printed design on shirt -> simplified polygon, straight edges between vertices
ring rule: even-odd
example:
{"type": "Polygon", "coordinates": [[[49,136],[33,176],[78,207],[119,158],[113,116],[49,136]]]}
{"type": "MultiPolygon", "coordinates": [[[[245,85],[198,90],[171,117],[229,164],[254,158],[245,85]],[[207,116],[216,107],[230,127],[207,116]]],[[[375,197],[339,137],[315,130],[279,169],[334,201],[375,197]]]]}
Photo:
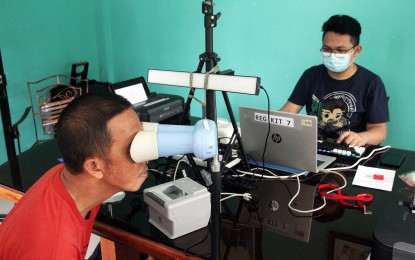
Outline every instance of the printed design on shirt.
{"type": "Polygon", "coordinates": [[[350,93],[344,92],[334,92],[327,95],[320,100],[315,96],[313,94],[313,100],[311,110],[311,114],[316,115],[319,120],[319,135],[326,138],[337,138],[342,132],[350,129],[350,119],[352,115],[356,110],[356,99],[350,93]]]}

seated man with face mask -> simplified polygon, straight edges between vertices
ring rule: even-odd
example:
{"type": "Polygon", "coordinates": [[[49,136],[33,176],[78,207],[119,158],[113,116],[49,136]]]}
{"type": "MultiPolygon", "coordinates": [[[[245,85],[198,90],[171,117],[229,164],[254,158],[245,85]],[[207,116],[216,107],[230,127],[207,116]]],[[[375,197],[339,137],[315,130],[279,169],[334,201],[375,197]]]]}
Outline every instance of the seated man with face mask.
{"type": "Polygon", "coordinates": [[[383,82],[380,77],[363,67],[354,63],[355,59],[362,51],[362,47],[359,43],[361,28],[358,20],[346,15],[333,15],[323,25],[323,42],[320,50],[323,64],[311,67],[305,71],[299,80],[287,102],[280,110],[297,114],[305,105],[307,114],[317,116],[319,120],[319,138],[323,139],[334,140],[339,143],[344,143],[355,146],[376,145],[385,140],[387,131],[386,124],[389,120],[388,100],[383,82]]]}

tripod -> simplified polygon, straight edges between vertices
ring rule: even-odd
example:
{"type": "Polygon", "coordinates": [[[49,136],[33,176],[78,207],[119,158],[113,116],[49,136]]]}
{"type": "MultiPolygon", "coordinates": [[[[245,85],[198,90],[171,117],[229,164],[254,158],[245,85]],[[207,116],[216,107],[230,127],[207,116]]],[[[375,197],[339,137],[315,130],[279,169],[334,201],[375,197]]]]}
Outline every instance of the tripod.
{"type": "MultiPolygon", "coordinates": [[[[229,87],[212,84],[214,85],[210,86],[209,75],[217,73],[221,75],[212,75],[211,79],[224,78],[233,78],[234,72],[230,70],[219,73],[218,64],[220,58],[213,50],[213,29],[216,25],[221,14],[213,15],[213,0],[205,0],[202,4],[202,12],[204,15],[205,39],[205,52],[199,56],[199,63],[196,72],[190,73],[188,84],[183,85],[190,88],[190,90],[179,124],[184,123],[190,109],[190,104],[194,97],[195,88],[203,86],[205,93],[205,102],[198,101],[202,103],[203,107],[203,117],[215,122],[217,121],[216,108],[216,101],[215,90],[221,90],[232,124],[233,132],[220,162],[218,155],[207,161],[207,166],[211,171],[211,176],[202,176],[192,156],[186,155],[199,180],[205,177],[209,177],[202,180],[207,184],[211,195],[211,238],[212,252],[211,259],[220,259],[220,236],[221,190],[222,186],[221,181],[222,173],[229,168],[224,166],[230,158],[234,149],[232,149],[235,142],[238,141],[238,148],[241,153],[243,166],[250,172],[250,168],[244,150],[242,142],[229,100],[226,90],[232,91],[238,93],[245,93],[258,95],[259,91],[259,79],[255,78],[254,86],[252,81],[246,85],[250,91],[237,91],[229,80],[227,84],[229,87]],[[200,84],[200,73],[206,63],[206,72],[204,75],[204,84],[200,84]],[[197,80],[192,79],[195,73],[197,76],[197,80]]],[[[161,80],[164,76],[151,74],[151,79],[149,74],[149,82],[161,84],[166,84],[165,78],[161,80]]],[[[163,182],[167,174],[172,157],[168,157],[163,175],[163,182]]],[[[246,84],[240,81],[236,84],[246,84]]],[[[235,75],[234,79],[241,78],[235,75]]]]}
{"type": "MultiPolygon", "coordinates": [[[[212,159],[208,160],[208,167],[211,167],[212,184],[210,188],[211,196],[211,259],[220,259],[220,231],[221,225],[220,221],[221,203],[221,175],[224,169],[224,165],[229,159],[232,153],[233,144],[237,139],[244,167],[249,170],[249,165],[244,150],[241,138],[227,93],[223,90],[222,93],[233,128],[233,132],[224,153],[220,163],[217,156],[212,159]]],[[[217,66],[220,59],[218,55],[213,50],[213,28],[217,26],[217,21],[220,17],[222,13],[213,14],[213,0],[207,0],[202,3],[202,12],[204,15],[205,39],[205,52],[199,56],[199,63],[196,72],[200,74],[205,63],[207,74],[211,73],[217,66]]],[[[214,90],[205,90],[205,102],[204,113],[206,118],[217,122],[216,105],[216,94],[214,90]]],[[[190,105],[194,95],[195,89],[191,88],[184,108],[184,112],[180,120],[180,124],[184,123],[185,116],[190,109],[190,105]]],[[[234,75],[233,71],[230,70],[220,73],[226,75],[234,75]]],[[[194,160],[189,156],[188,158],[190,162],[194,160]]],[[[193,161],[192,166],[195,165],[193,161]]]]}

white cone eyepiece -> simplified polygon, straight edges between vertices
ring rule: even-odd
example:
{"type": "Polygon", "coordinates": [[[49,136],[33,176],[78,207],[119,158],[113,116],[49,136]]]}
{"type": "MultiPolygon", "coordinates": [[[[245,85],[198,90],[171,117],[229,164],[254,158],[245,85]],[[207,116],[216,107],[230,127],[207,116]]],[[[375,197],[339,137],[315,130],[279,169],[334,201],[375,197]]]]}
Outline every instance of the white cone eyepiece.
{"type": "Polygon", "coordinates": [[[180,125],[172,125],[152,123],[143,123],[143,131],[137,133],[131,145],[130,152],[132,159],[136,162],[143,162],[157,159],[160,157],[166,157],[178,154],[188,154],[192,153],[198,158],[203,160],[211,158],[217,155],[218,153],[217,127],[214,121],[206,119],[201,119],[194,126],[180,125]]]}

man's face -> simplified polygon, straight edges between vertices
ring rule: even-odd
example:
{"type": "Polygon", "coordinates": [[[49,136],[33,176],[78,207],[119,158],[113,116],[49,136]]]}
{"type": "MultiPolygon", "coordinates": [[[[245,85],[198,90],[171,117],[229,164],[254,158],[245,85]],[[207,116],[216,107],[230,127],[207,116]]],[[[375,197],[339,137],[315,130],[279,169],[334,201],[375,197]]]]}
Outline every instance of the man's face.
{"type": "Polygon", "coordinates": [[[116,116],[109,121],[108,125],[112,138],[112,144],[109,156],[108,174],[104,177],[106,182],[118,190],[131,191],[135,191],[139,189],[147,177],[147,162],[137,163],[133,161],[130,155],[130,147],[134,137],[135,137],[136,133],[143,130],[143,126],[136,113],[131,109],[127,109],[127,110],[116,116]]]}
{"type": "Polygon", "coordinates": [[[356,49],[353,53],[354,47],[355,47],[351,41],[351,36],[347,34],[340,34],[333,32],[329,31],[324,35],[322,48],[331,50],[332,52],[339,53],[347,53],[352,54],[349,61],[353,61],[354,57],[358,55],[361,51],[361,47],[360,45],[356,46],[356,49]]]}

